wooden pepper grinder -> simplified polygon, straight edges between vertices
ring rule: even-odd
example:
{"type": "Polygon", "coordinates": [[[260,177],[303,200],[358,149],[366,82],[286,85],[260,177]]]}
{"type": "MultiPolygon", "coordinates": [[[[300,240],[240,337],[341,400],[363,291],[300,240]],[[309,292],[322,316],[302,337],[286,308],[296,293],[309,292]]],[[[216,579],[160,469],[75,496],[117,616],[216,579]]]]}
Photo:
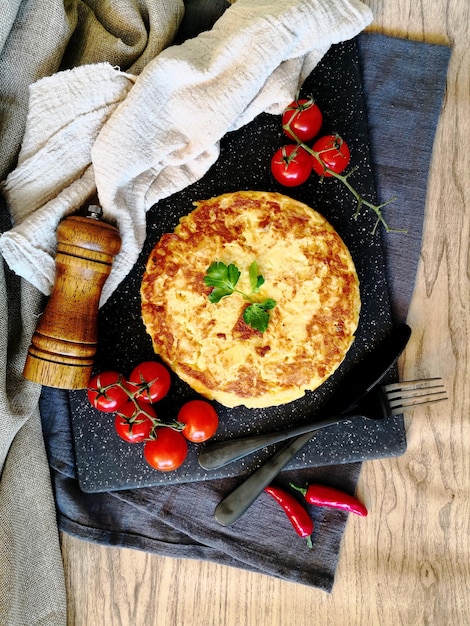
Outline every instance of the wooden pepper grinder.
{"type": "Polygon", "coordinates": [[[43,385],[65,389],[75,389],[87,387],[91,374],[97,346],[97,319],[99,302],[103,286],[111,270],[114,257],[120,250],[121,240],[118,230],[113,226],[101,220],[101,206],[90,204],[86,216],[73,215],[63,220],[59,225],[57,231],[56,277],[53,289],[32,339],[23,373],[25,378],[43,385]]]}

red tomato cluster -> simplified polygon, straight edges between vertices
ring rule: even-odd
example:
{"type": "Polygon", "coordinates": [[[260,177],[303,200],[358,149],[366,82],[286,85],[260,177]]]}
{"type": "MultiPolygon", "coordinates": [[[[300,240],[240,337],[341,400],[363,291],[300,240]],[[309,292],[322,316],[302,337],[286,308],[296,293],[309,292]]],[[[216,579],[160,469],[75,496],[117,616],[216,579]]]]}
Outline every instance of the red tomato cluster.
{"type": "Polygon", "coordinates": [[[116,413],[114,424],[117,434],[127,443],[144,443],[143,453],[146,460],[152,467],[161,471],[171,471],[182,465],[188,453],[188,441],[198,443],[205,441],[215,434],[219,422],[217,412],[209,402],[202,400],[192,400],[185,403],[180,409],[176,420],[172,422],[164,422],[160,420],[153,405],[168,394],[171,384],[171,376],[166,367],[156,361],[145,361],[134,368],[128,378],[115,371],[106,371],[96,375],[90,381],[87,392],[88,398],[93,407],[101,411],[116,413]]]}
{"type": "Polygon", "coordinates": [[[317,136],[323,124],[323,117],[320,109],[312,99],[299,99],[289,104],[282,117],[282,124],[284,132],[288,138],[293,140],[297,143],[287,144],[276,151],[271,160],[271,171],[276,181],[285,186],[290,187],[301,185],[310,177],[312,171],[323,177],[331,177],[344,171],[350,160],[350,151],[345,141],[338,134],[329,134],[321,137],[315,141],[311,147],[306,144],[317,136]]]}

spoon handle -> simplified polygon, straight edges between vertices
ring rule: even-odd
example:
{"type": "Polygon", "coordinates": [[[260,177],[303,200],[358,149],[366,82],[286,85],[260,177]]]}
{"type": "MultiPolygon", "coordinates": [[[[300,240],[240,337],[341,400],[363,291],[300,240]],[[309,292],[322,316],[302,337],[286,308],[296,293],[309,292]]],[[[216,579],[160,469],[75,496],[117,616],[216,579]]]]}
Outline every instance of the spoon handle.
{"type": "MultiPolygon", "coordinates": [[[[341,384],[341,390],[334,393],[326,404],[328,412],[344,414],[354,409],[367,394],[377,386],[397,360],[407,344],[412,330],[406,325],[401,325],[389,334],[371,351],[347,373],[341,384]]],[[[284,446],[270,459],[243,482],[223,500],[219,504],[215,511],[215,518],[221,525],[228,526],[235,522],[249,507],[256,499],[263,490],[295,455],[310,439],[312,435],[308,432],[295,438],[284,446]]]]}
{"type": "Polygon", "coordinates": [[[296,438],[282,448],[238,487],[228,495],[225,499],[220,502],[215,511],[215,518],[222,526],[228,526],[234,523],[249,507],[253,503],[263,490],[277,475],[282,469],[311,438],[311,433],[309,432],[296,438]]]}
{"type": "Polygon", "coordinates": [[[349,421],[354,417],[350,415],[341,415],[303,424],[280,431],[222,441],[211,444],[207,444],[198,456],[199,465],[206,470],[213,470],[224,466],[253,452],[269,445],[308,433],[312,433],[317,430],[337,423],[349,421]]]}

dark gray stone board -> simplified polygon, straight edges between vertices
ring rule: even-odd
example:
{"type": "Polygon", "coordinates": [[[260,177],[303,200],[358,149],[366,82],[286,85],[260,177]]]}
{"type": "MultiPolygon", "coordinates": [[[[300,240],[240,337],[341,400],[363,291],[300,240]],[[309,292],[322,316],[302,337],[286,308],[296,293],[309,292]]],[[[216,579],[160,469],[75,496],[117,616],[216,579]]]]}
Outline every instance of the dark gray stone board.
{"type": "MultiPolygon", "coordinates": [[[[140,306],[140,284],[149,253],[162,234],[173,230],[180,218],[192,210],[194,201],[237,190],[263,190],[280,192],[306,203],[324,215],[338,231],[351,251],[360,280],[362,307],[356,339],[344,362],[331,379],[315,392],[284,406],[258,410],[242,408],[229,409],[215,404],[220,416],[218,439],[277,429],[310,419],[311,415],[339,384],[344,373],[391,329],[392,323],[380,234],[372,235],[376,217],[372,211],[363,208],[357,220],[352,218],[357,208],[355,200],[341,182],[332,179],[322,182],[314,176],[302,186],[288,189],[277,184],[271,176],[269,165],[273,152],[286,142],[282,133],[280,116],[262,114],[249,125],[226,136],[222,141],[220,158],[200,181],[159,203],[149,211],[147,239],[139,259],[132,271],[99,312],[99,343],[94,370],[117,369],[126,375],[141,361],[156,358],[141,319],[140,306]]],[[[89,404],[84,391],[70,391],[70,401],[75,455],[80,486],[85,492],[98,492],[236,476],[251,472],[275,450],[273,446],[215,471],[203,471],[197,461],[198,446],[191,443],[188,458],[182,467],[170,473],[160,473],[149,467],[142,455],[142,444],[130,445],[118,438],[113,429],[114,416],[95,411],[89,404]]],[[[351,168],[359,166],[350,179],[351,184],[368,200],[375,201],[374,179],[370,159],[367,125],[357,53],[354,42],[347,42],[333,47],[305,83],[300,96],[314,96],[324,115],[322,134],[337,132],[343,136],[351,150],[351,168]]],[[[288,469],[337,464],[400,455],[406,450],[406,437],[402,416],[376,422],[363,419],[319,431],[310,442],[289,465],[288,469]]],[[[198,396],[184,383],[174,376],[172,390],[156,407],[161,418],[174,419],[180,406],[186,401],[198,396]]]]}

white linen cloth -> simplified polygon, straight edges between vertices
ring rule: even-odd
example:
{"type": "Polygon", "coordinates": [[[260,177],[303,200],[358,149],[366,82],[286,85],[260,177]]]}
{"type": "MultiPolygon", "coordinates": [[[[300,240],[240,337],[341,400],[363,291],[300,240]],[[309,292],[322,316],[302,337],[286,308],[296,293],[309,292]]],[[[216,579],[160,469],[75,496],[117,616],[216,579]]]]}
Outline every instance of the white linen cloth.
{"type": "Polygon", "coordinates": [[[44,78],[31,86],[29,113],[17,168],[8,176],[3,188],[15,226],[0,237],[0,249],[9,266],[45,294],[50,294],[54,281],[55,230],[60,219],[76,210],[97,189],[105,219],[118,224],[122,238],[122,247],[103,290],[102,305],[134,265],[145,238],[145,213],[152,205],[201,178],[218,157],[220,138],[247,123],[263,111],[278,113],[293,99],[301,84],[332,44],[352,38],[372,21],[371,11],[358,0],[238,0],[225,12],[212,29],[179,45],[169,47],[151,60],[138,77],[105,63],[85,65],[44,78]]]}

